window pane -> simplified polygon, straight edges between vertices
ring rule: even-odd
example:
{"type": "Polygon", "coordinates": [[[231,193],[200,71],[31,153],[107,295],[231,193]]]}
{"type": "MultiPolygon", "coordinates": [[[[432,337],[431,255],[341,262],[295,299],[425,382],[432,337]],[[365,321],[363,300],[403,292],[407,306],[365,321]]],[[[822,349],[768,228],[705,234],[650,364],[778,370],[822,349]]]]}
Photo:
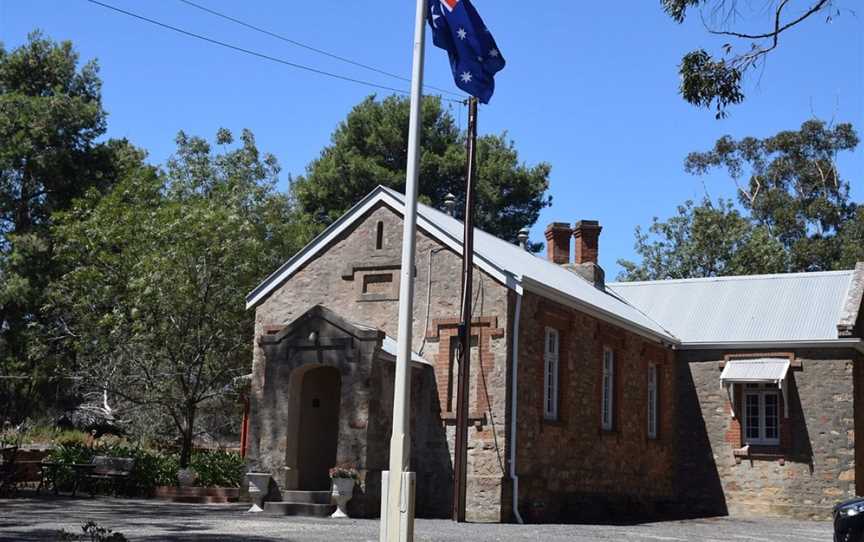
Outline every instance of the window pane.
{"type": "Polygon", "coordinates": [[[779,439],[779,398],[777,394],[773,393],[768,393],[764,395],[765,407],[765,439],[779,439]]]}
{"type": "Polygon", "coordinates": [[[614,360],[612,351],[606,350],[604,354],[602,389],[602,427],[606,430],[612,430],[613,422],[613,404],[614,382],[614,360]]]}
{"type": "Polygon", "coordinates": [[[747,394],[745,397],[745,435],[748,440],[753,439],[759,440],[760,436],[760,420],[759,395],[755,394],[747,394]]]}
{"type": "Polygon", "coordinates": [[[657,370],[655,366],[649,366],[648,385],[648,434],[649,438],[656,438],[657,432],[657,370]]]}

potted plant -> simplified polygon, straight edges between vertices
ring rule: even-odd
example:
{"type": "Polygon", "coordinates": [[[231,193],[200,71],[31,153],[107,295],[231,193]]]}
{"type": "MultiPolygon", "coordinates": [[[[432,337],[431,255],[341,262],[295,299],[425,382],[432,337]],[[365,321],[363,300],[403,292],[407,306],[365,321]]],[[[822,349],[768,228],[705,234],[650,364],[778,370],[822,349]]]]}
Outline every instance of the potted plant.
{"type": "Polygon", "coordinates": [[[353,496],[354,488],[359,479],[359,472],[353,465],[338,465],[330,469],[329,473],[332,481],[332,490],[331,494],[337,506],[336,511],[330,516],[334,518],[347,518],[347,504],[353,496]]]}

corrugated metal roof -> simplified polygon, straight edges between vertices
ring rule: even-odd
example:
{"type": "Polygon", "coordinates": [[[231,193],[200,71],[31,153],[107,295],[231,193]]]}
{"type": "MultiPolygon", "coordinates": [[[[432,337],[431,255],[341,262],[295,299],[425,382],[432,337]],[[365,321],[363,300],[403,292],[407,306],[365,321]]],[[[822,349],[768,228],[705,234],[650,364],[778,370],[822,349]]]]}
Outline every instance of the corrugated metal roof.
{"type": "MultiPolygon", "coordinates": [[[[475,264],[520,293],[527,283],[542,290],[542,294],[562,302],[570,301],[587,311],[607,320],[618,323],[643,335],[673,343],[679,342],[659,324],[609,291],[601,291],[570,271],[483,231],[475,228],[475,264]]],[[[404,213],[404,195],[391,189],[379,186],[278,269],[247,295],[247,309],[259,303],[317,254],[374,205],[382,201],[400,213],[404,213]]],[[[462,249],[463,223],[444,213],[423,204],[418,204],[418,226],[460,254],[462,249]]]]}
{"type": "Polygon", "coordinates": [[[684,343],[803,341],[837,340],[838,336],[836,327],[849,286],[854,271],[823,272],[638,282],[609,283],[608,287],[670,331],[684,343]]]}
{"type": "MultiPolygon", "coordinates": [[[[571,298],[582,302],[611,316],[644,329],[655,335],[673,342],[678,342],[661,325],[614,295],[598,289],[569,270],[524,250],[518,246],[500,239],[484,231],[475,228],[475,253],[515,277],[522,284],[526,278],[571,298]]],[[[418,215],[439,228],[456,241],[461,249],[464,226],[462,222],[436,209],[422,204],[418,204],[418,215]]],[[[404,206],[404,196],[400,193],[385,187],[381,188],[404,206]]]]}
{"type": "Polygon", "coordinates": [[[778,383],[785,379],[790,366],[790,362],[788,358],[758,358],[752,359],[731,360],[727,362],[720,376],[721,383],[746,382],[769,382],[778,383]]]}

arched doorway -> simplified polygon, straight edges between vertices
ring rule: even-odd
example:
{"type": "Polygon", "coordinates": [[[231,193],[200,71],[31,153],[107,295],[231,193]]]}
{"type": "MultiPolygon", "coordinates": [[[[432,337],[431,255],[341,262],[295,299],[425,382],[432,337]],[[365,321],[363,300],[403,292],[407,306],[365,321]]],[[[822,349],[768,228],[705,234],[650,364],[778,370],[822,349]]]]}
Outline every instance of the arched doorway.
{"type": "Polygon", "coordinates": [[[303,373],[300,396],[299,419],[297,438],[298,451],[299,489],[309,491],[330,490],[329,469],[336,464],[339,427],[339,406],[341,394],[341,376],[338,369],[331,367],[317,367],[303,373]]]}

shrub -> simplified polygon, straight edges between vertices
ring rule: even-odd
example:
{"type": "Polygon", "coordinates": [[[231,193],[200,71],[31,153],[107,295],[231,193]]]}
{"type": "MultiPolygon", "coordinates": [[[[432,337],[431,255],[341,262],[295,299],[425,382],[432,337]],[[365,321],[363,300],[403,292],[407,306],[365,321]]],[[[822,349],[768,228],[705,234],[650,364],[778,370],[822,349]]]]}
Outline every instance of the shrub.
{"type": "Polygon", "coordinates": [[[59,532],[59,540],[64,541],[79,541],[102,542],[126,542],[127,538],[122,534],[100,526],[95,521],[88,521],[82,525],[83,534],[79,535],[63,530],[59,532]]]}
{"type": "MultiPolygon", "coordinates": [[[[178,484],[177,473],[179,466],[179,456],[175,453],[167,453],[130,446],[126,440],[113,438],[107,439],[103,438],[95,441],[89,446],[75,442],[57,445],[46,457],[46,461],[58,463],[62,466],[57,470],[57,480],[58,488],[64,491],[71,490],[74,479],[74,471],[71,465],[89,463],[94,456],[129,457],[136,461],[130,475],[129,489],[137,495],[149,496],[157,486],[172,486],[178,484]]],[[[208,487],[240,487],[245,469],[245,462],[238,454],[224,451],[199,451],[192,454],[190,466],[198,476],[197,485],[208,487]]]]}
{"type": "Polygon", "coordinates": [[[203,451],[193,453],[189,466],[195,471],[198,477],[197,485],[208,487],[240,487],[245,469],[245,462],[238,453],[219,451],[203,451]]]}

